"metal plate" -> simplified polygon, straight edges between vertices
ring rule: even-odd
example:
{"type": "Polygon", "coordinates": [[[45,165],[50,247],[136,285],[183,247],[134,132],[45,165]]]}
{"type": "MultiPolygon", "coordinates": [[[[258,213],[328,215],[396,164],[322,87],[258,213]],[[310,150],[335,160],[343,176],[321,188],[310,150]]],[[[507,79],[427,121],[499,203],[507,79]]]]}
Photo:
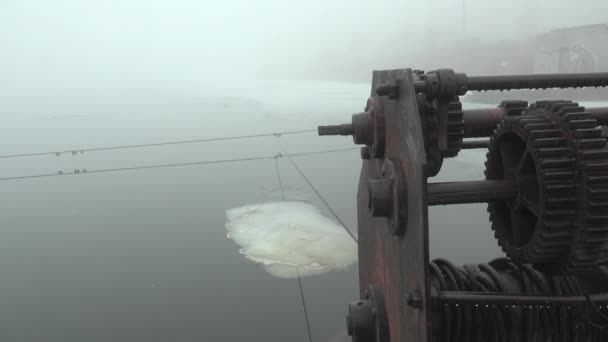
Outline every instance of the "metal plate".
{"type": "Polygon", "coordinates": [[[392,81],[398,81],[400,85],[398,99],[379,97],[374,100],[384,101],[386,130],[386,147],[385,158],[398,161],[403,171],[407,188],[407,226],[402,235],[393,235],[388,218],[371,218],[368,207],[369,197],[368,178],[379,176],[384,159],[376,159],[364,160],[361,171],[358,193],[359,267],[361,299],[369,285],[379,285],[384,294],[388,316],[391,342],[427,342],[429,337],[428,328],[429,321],[427,307],[428,301],[428,219],[427,215],[425,167],[426,159],[422,129],[418,113],[411,69],[395,70],[374,72],[372,87],[372,97],[376,86],[392,81]],[[424,299],[421,308],[416,309],[405,304],[409,290],[418,290],[424,299]]]}

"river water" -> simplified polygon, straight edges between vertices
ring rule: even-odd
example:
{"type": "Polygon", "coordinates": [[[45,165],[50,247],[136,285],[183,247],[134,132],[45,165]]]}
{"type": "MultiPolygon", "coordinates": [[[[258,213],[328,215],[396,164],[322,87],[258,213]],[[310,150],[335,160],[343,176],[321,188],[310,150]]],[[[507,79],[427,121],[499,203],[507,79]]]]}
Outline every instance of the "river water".
{"type": "MultiPolygon", "coordinates": [[[[0,337],[5,341],[107,342],[156,341],[307,341],[306,330],[296,279],[276,279],[240,255],[234,242],[226,238],[225,210],[243,205],[281,199],[272,160],[233,163],[2,181],[3,205],[0,210],[0,270],[2,274],[0,321],[0,337]]],[[[63,150],[297,130],[315,129],[318,124],[348,123],[351,114],[361,110],[370,91],[367,84],[271,82],[267,83],[145,90],[123,89],[5,98],[1,154],[63,150]]],[[[280,151],[275,137],[205,143],[22,158],[0,159],[0,177],[69,172],[79,168],[89,170],[275,155],[280,151]]],[[[430,210],[431,256],[446,257],[457,263],[483,262],[500,255],[491,235],[484,206],[470,205],[458,207],[435,207],[430,210]]],[[[302,279],[314,341],[326,341],[344,330],[345,305],[358,297],[356,265],[346,270],[302,279]]],[[[360,164],[359,151],[297,157],[297,162],[348,227],[356,229],[356,193],[360,164]]],[[[352,139],[344,137],[317,137],[314,132],[280,137],[289,153],[352,147],[352,139]]],[[[463,151],[459,159],[447,161],[437,180],[481,179],[484,154],[480,151],[463,151]]],[[[306,199],[330,214],[285,158],[278,160],[288,199],[306,199]]]]}

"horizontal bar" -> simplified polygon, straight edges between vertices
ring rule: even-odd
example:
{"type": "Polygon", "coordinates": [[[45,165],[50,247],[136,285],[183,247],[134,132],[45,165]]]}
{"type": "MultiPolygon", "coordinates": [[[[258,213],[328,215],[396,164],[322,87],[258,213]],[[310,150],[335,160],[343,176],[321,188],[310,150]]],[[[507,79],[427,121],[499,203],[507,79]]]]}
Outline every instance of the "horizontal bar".
{"type": "Polygon", "coordinates": [[[599,125],[605,126],[608,125],[608,107],[598,107],[594,108],[586,108],[587,112],[591,113],[592,117],[597,120],[599,125]]]}
{"type": "Polygon", "coordinates": [[[503,120],[506,115],[505,109],[498,107],[493,108],[463,110],[464,130],[464,138],[475,138],[488,137],[492,135],[494,130],[499,123],[503,120]]]}
{"type": "Polygon", "coordinates": [[[439,183],[429,183],[427,186],[427,193],[428,205],[445,205],[454,204],[477,203],[483,203],[513,198],[516,190],[516,186],[514,182],[509,180],[484,180],[480,181],[447,182],[439,183]]]}
{"type": "Polygon", "coordinates": [[[318,126],[318,136],[337,135],[341,135],[346,136],[355,134],[354,133],[353,124],[344,124],[340,125],[336,125],[318,126]]]}
{"type": "MultiPolygon", "coordinates": [[[[447,291],[441,291],[431,294],[431,299],[444,304],[464,304],[497,305],[553,305],[557,304],[566,305],[572,305],[587,303],[587,299],[584,295],[576,296],[541,296],[526,294],[475,292],[447,291]]],[[[608,303],[608,293],[602,293],[600,294],[590,294],[589,299],[596,304],[604,304],[608,303]]]]}
{"type": "MultiPolygon", "coordinates": [[[[498,107],[494,108],[474,109],[463,111],[464,117],[464,138],[475,138],[488,137],[492,135],[495,128],[506,116],[506,112],[503,108],[498,107]]],[[[593,118],[597,120],[598,124],[604,126],[608,125],[608,107],[598,107],[594,108],[585,108],[585,111],[590,113],[593,118]]]]}
{"type": "Polygon", "coordinates": [[[483,140],[473,140],[463,141],[462,145],[462,149],[484,149],[489,147],[490,141],[489,139],[485,139],[483,140]]]}

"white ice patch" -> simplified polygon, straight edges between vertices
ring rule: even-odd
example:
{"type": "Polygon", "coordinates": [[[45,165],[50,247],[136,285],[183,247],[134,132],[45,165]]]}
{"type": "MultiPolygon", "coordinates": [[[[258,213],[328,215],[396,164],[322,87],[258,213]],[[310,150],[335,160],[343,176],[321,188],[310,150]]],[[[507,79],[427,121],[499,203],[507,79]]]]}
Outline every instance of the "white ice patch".
{"type": "Polygon", "coordinates": [[[266,271],[274,276],[282,278],[296,278],[298,269],[300,276],[317,275],[344,268],[354,263],[357,258],[357,246],[350,236],[345,232],[343,227],[333,220],[326,217],[314,206],[308,203],[291,201],[283,201],[251,205],[231,209],[226,211],[227,220],[226,225],[228,232],[227,237],[236,242],[241,248],[240,253],[250,260],[262,264],[266,271]]]}

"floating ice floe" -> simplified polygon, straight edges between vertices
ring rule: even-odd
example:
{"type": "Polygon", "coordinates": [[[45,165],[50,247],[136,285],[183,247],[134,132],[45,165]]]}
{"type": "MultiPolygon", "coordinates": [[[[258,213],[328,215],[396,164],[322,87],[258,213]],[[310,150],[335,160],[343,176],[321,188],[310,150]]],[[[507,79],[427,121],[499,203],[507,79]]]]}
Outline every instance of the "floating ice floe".
{"type": "Polygon", "coordinates": [[[308,203],[292,201],[284,201],[250,205],[226,210],[227,221],[225,226],[228,231],[227,237],[231,239],[241,247],[240,252],[247,258],[262,265],[267,272],[274,276],[282,278],[296,278],[299,271],[300,276],[307,276],[323,274],[334,270],[343,269],[354,263],[357,258],[357,246],[341,225],[331,219],[326,217],[314,206],[308,203]]]}

